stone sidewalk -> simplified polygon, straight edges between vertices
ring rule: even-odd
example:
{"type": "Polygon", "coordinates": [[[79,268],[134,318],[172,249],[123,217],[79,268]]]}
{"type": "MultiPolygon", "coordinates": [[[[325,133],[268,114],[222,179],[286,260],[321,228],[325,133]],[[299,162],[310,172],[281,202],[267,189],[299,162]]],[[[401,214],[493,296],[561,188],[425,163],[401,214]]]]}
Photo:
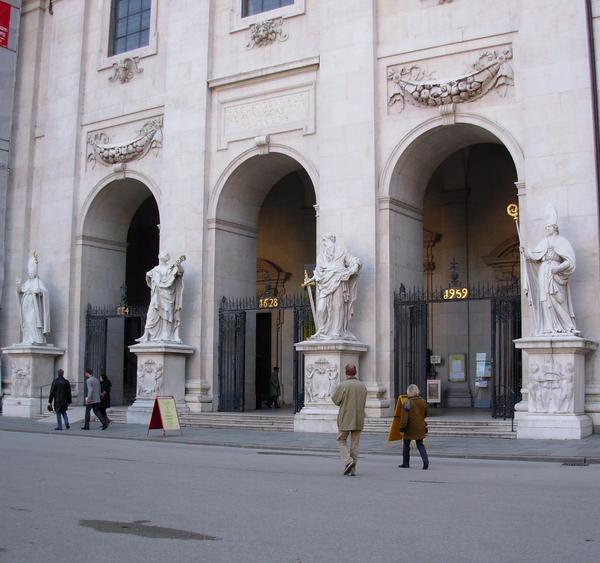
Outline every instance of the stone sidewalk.
{"type": "MultiPolygon", "coordinates": [[[[315,452],[338,452],[334,434],[323,434],[201,428],[183,428],[183,435],[171,432],[165,438],[160,430],[152,430],[148,437],[146,426],[140,425],[112,423],[106,431],[101,431],[97,423],[93,423],[90,431],[80,431],[81,422],[74,422],[70,430],[57,431],[46,421],[0,416],[0,431],[25,432],[47,434],[59,434],[63,436],[82,435],[112,439],[135,440],[217,446],[237,447],[270,450],[285,450],[315,452]]],[[[600,463],[600,433],[581,440],[513,440],[480,438],[430,437],[428,449],[430,457],[554,462],[579,464],[584,463],[600,463]]],[[[361,438],[361,454],[400,454],[401,447],[399,443],[389,443],[381,436],[364,434],[361,438]]]]}

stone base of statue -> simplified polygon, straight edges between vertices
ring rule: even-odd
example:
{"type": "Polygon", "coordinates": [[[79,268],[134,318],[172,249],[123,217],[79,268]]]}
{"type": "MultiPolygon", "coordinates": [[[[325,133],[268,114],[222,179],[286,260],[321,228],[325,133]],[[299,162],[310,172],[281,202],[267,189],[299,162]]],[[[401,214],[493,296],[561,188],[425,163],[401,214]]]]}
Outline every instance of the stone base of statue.
{"type": "Polygon", "coordinates": [[[524,375],[523,390],[523,400],[518,406],[519,413],[517,429],[517,439],[580,439],[590,435],[593,430],[592,420],[585,412],[585,364],[587,354],[597,348],[597,343],[577,336],[557,335],[528,337],[515,340],[515,347],[523,351],[523,371],[524,375]]]}
{"type": "Polygon", "coordinates": [[[137,355],[137,384],[136,401],[127,409],[127,423],[148,424],[151,414],[155,397],[160,396],[174,396],[178,413],[188,413],[189,409],[185,401],[185,365],[187,357],[194,353],[194,348],[186,345],[169,342],[145,342],[128,347],[131,351],[137,355]]]}
{"type": "Polygon", "coordinates": [[[2,349],[2,353],[7,355],[8,359],[11,387],[11,394],[3,399],[3,416],[30,417],[44,413],[47,403],[51,384],[55,376],[55,371],[54,367],[56,358],[64,354],[65,350],[50,344],[36,344],[32,345],[22,344],[16,344],[2,349]],[[41,397],[41,406],[42,412],[40,412],[40,395],[41,397]]]}
{"type": "Polygon", "coordinates": [[[354,364],[357,369],[357,376],[360,380],[360,370],[359,363],[360,355],[368,351],[368,346],[360,341],[332,340],[315,341],[308,340],[295,344],[296,351],[302,352],[304,365],[304,408],[294,416],[294,431],[301,432],[323,432],[332,433],[337,431],[337,418],[338,408],[331,400],[331,395],[338,384],[345,379],[345,364],[354,364]]]}

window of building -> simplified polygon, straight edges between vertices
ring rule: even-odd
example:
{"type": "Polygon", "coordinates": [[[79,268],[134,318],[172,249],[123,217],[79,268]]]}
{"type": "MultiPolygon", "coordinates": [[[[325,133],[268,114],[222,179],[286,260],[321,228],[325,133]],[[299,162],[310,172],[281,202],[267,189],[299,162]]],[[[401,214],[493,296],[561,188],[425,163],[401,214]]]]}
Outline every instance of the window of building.
{"type": "Polygon", "coordinates": [[[151,0],[112,0],[111,13],[111,26],[109,56],[113,56],[128,51],[149,45],[151,21],[151,0]]]}
{"type": "Polygon", "coordinates": [[[242,0],[242,17],[246,17],[258,14],[264,12],[277,9],[282,7],[289,6],[294,4],[294,0],[242,0]]]}

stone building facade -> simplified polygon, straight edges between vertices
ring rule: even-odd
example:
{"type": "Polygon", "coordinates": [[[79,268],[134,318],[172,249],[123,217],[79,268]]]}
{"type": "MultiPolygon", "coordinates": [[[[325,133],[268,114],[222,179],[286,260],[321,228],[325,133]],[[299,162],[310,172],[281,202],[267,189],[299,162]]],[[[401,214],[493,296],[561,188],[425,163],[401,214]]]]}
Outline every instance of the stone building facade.
{"type": "MultiPolygon", "coordinates": [[[[570,285],[578,324],[585,338],[600,341],[598,234],[598,180],[594,138],[597,125],[588,39],[591,26],[597,33],[600,2],[545,0],[344,0],[258,0],[53,0],[51,15],[44,0],[23,0],[5,236],[5,280],[0,321],[0,340],[3,347],[19,341],[19,324],[14,279],[22,275],[33,248],[40,256],[40,272],[52,296],[52,343],[67,350],[57,361],[73,381],[80,380],[90,345],[88,307],[147,305],[143,274],[155,264],[158,249],[186,257],[181,337],[195,352],[186,362],[185,403],[192,413],[220,408],[220,355],[219,306],[222,299],[300,294],[304,272],[314,261],[319,236],[330,231],[363,263],[352,331],[370,348],[361,360],[360,376],[369,386],[368,416],[387,417],[398,393],[395,362],[403,361],[395,339],[394,293],[404,288],[458,288],[520,280],[519,240],[505,206],[518,203],[522,246],[533,246],[544,234],[543,208],[550,201],[558,210],[561,233],[571,241],[579,261],[570,285]]],[[[492,386],[475,388],[476,352],[491,354],[489,307],[478,302],[429,306],[426,348],[441,359],[436,370],[445,399],[455,406],[490,405],[492,386]],[[452,381],[450,356],[465,355],[465,382],[452,381]]],[[[244,392],[247,408],[260,407],[258,370],[280,364],[284,402],[292,403],[294,383],[293,314],[274,307],[267,319],[255,311],[246,315],[244,392]],[[264,333],[270,339],[261,368],[255,352],[264,333]]],[[[140,329],[127,315],[106,320],[104,368],[115,381],[116,396],[124,401],[135,389],[127,348],[140,329]]],[[[585,412],[600,430],[600,359],[592,352],[585,365],[585,412]]],[[[523,334],[530,330],[533,317],[524,296],[521,301],[523,334]]],[[[10,365],[4,359],[2,389],[11,394],[10,365]]],[[[527,410],[527,373],[524,369],[522,412],[527,410]]]]}

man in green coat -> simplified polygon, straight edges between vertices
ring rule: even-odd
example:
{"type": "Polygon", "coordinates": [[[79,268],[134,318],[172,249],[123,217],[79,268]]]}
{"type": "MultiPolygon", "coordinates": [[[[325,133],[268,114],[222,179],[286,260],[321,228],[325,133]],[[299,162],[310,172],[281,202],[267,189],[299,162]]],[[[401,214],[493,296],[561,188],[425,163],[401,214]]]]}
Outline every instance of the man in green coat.
{"type": "Polygon", "coordinates": [[[356,378],[356,366],[349,364],[345,366],[346,379],[337,387],[332,396],[332,402],[340,407],[337,419],[339,433],[337,439],[341,457],[344,464],[344,475],[355,475],[358,453],[360,434],[364,427],[365,409],[367,390],[366,385],[356,378]],[[351,437],[350,451],[348,450],[346,441],[349,433],[351,437]]]}

